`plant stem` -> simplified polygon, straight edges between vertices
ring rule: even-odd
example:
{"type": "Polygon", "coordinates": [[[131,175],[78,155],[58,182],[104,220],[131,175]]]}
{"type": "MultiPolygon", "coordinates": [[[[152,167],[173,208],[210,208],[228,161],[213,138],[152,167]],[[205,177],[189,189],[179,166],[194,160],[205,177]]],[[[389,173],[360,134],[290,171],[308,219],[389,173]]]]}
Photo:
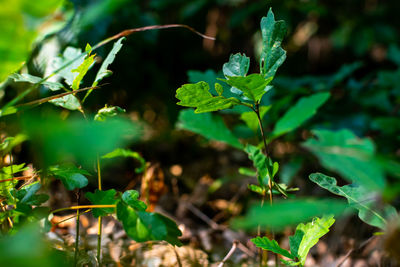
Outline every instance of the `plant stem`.
{"type": "MultiPolygon", "coordinates": [[[[102,229],[102,218],[103,217],[99,216],[98,221],[98,230],[97,249],[97,258],[99,266],[101,266],[101,247],[102,229]]],[[[98,190],[101,191],[102,189],[101,173],[100,162],[99,156],[97,154],[97,163],[98,181],[98,190]]]]}
{"type": "MultiPolygon", "coordinates": [[[[74,261],[74,266],[76,267],[77,265],[78,256],[79,248],[79,241],[80,223],[80,218],[79,209],[77,209],[76,220],[76,233],[75,244],[74,261]]],[[[77,204],[79,205],[80,194],[78,190],[77,197],[77,204]]]]}

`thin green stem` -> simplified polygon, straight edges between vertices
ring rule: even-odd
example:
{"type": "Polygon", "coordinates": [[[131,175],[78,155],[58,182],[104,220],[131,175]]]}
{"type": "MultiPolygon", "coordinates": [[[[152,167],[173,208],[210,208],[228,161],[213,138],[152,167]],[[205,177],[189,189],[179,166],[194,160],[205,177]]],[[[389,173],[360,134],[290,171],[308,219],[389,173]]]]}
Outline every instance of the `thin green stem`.
{"type": "Polygon", "coordinates": [[[77,265],[79,249],[79,241],[80,223],[80,218],[79,209],[77,209],[76,222],[76,234],[75,243],[74,260],[74,266],[76,267],[77,265]]]}

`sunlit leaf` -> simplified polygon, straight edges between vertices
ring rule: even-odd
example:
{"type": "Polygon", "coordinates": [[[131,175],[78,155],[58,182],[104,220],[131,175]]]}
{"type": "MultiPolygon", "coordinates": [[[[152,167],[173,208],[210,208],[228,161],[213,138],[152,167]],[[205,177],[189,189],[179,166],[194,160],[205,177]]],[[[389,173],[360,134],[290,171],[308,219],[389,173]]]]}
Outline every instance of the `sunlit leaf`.
{"type": "Polygon", "coordinates": [[[245,54],[238,53],[236,54],[232,54],[230,57],[228,62],[223,65],[223,73],[226,78],[234,76],[245,76],[247,73],[249,69],[250,62],[250,58],[245,56],[245,54]]]}
{"type": "Polygon", "coordinates": [[[387,204],[383,205],[377,202],[377,195],[376,193],[361,186],[353,185],[338,186],[335,178],[319,173],[310,174],[310,180],[317,184],[321,187],[331,192],[331,193],[345,197],[348,201],[350,205],[358,210],[358,215],[362,221],[373,226],[383,229],[387,228],[386,227],[387,220],[398,216],[395,208],[387,204]]]}
{"type": "Polygon", "coordinates": [[[78,74],[74,79],[71,86],[72,89],[75,90],[79,89],[80,84],[87,72],[94,62],[94,59],[95,55],[90,55],[91,51],[91,49],[89,45],[87,45],[86,53],[87,51],[88,53],[83,62],[75,69],[72,70],[72,72],[74,72],[78,73],[78,74]]]}
{"type": "Polygon", "coordinates": [[[310,222],[306,224],[300,223],[296,228],[295,235],[289,237],[290,248],[291,252],[294,257],[298,258],[302,266],[305,264],[306,258],[308,254],[310,249],[317,243],[322,236],[329,232],[330,225],[331,227],[335,221],[332,214],[329,216],[325,216],[321,218],[315,218],[310,222]]]}
{"type": "Polygon", "coordinates": [[[285,22],[281,20],[276,22],[271,8],[268,13],[267,17],[263,17],[261,21],[261,30],[263,42],[262,52],[260,58],[260,69],[262,74],[266,79],[274,77],[277,70],[279,66],[283,63],[286,58],[286,51],[281,48],[281,43],[286,33],[286,29],[285,22]]]}
{"type": "Polygon", "coordinates": [[[195,84],[186,84],[179,88],[176,92],[176,97],[181,101],[176,104],[183,106],[196,108],[195,112],[198,113],[216,111],[224,109],[231,108],[236,105],[239,104],[239,100],[233,97],[229,98],[225,98],[224,96],[213,96],[209,91],[210,88],[206,82],[199,82],[195,84]]]}
{"type": "Polygon", "coordinates": [[[57,106],[58,106],[71,110],[76,110],[80,109],[81,105],[79,101],[74,95],[71,94],[48,101],[51,103],[57,106]]]}
{"type": "MultiPolygon", "coordinates": [[[[92,204],[97,205],[111,205],[116,204],[117,200],[116,198],[116,194],[117,192],[113,189],[103,191],[96,189],[94,193],[88,192],[84,195],[92,204]]],[[[91,210],[94,217],[106,216],[107,215],[115,212],[115,208],[95,208],[91,210]]]]}
{"type": "Polygon", "coordinates": [[[264,94],[267,92],[267,85],[271,82],[272,78],[265,79],[262,75],[258,74],[252,74],[244,77],[238,76],[228,77],[227,80],[223,80],[231,86],[236,88],[242,92],[244,96],[251,100],[255,102],[259,102],[264,94]]]}
{"type": "Polygon", "coordinates": [[[295,259],[295,258],[290,252],[286,250],[281,248],[277,242],[278,241],[268,239],[267,237],[257,237],[250,240],[258,247],[271,252],[279,254],[291,259],[295,259]]]}
{"type": "Polygon", "coordinates": [[[356,182],[369,189],[376,190],[382,190],[385,185],[385,180],[383,171],[380,165],[375,158],[375,147],[373,142],[367,138],[362,139],[357,137],[349,130],[344,129],[339,131],[319,130],[314,130],[313,133],[317,139],[311,138],[306,141],[303,145],[318,157],[322,165],[326,168],[342,175],[346,179],[351,182],[356,182]]]}
{"type": "Polygon", "coordinates": [[[53,91],[56,91],[61,89],[65,87],[60,83],[56,82],[52,82],[48,81],[41,82],[42,78],[28,74],[20,74],[14,73],[9,76],[9,78],[10,78],[16,82],[25,82],[35,84],[39,83],[53,91]]]}
{"type": "Polygon", "coordinates": [[[108,118],[110,118],[118,115],[119,114],[124,113],[127,111],[117,106],[107,106],[106,104],[106,106],[98,111],[94,118],[94,120],[99,121],[104,121],[108,118]]]}
{"type": "Polygon", "coordinates": [[[265,155],[262,151],[262,150],[255,146],[247,144],[244,150],[248,155],[250,160],[252,160],[254,166],[257,170],[258,181],[259,181],[261,187],[267,187],[270,177],[271,179],[273,178],[271,170],[273,168],[271,168],[273,164],[271,160],[265,156],[265,155]]]}
{"type": "Polygon", "coordinates": [[[272,133],[270,139],[272,139],[291,131],[295,129],[315,114],[318,108],[321,106],[329,99],[330,95],[329,93],[318,93],[311,96],[302,98],[281,117],[276,124],[272,133]]]}
{"type": "Polygon", "coordinates": [[[188,130],[194,132],[203,136],[209,139],[224,142],[237,148],[241,149],[243,146],[239,141],[226,126],[224,122],[221,117],[213,115],[209,113],[200,114],[196,114],[193,110],[187,109],[180,112],[177,126],[182,129],[188,130]]]}

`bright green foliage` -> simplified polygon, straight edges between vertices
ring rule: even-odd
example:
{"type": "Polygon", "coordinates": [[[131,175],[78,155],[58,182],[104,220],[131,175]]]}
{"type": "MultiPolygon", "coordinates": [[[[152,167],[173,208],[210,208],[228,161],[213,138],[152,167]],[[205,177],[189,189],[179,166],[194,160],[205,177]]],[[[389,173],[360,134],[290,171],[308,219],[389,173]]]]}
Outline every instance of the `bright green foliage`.
{"type": "Polygon", "coordinates": [[[114,117],[118,115],[119,114],[124,113],[127,111],[117,106],[109,106],[105,105],[105,107],[99,110],[95,116],[94,119],[96,121],[104,121],[108,118],[114,117]]]}
{"type": "Polygon", "coordinates": [[[289,237],[290,252],[286,250],[281,248],[275,240],[271,240],[266,237],[256,237],[251,240],[256,246],[265,250],[271,251],[291,259],[292,260],[286,261],[282,260],[286,265],[295,266],[297,265],[304,266],[306,259],[310,249],[317,243],[322,236],[329,232],[329,228],[335,221],[332,215],[328,216],[324,216],[321,218],[315,218],[310,222],[306,224],[300,223],[296,228],[295,235],[289,237]]]}
{"type": "Polygon", "coordinates": [[[114,44],[112,49],[102,63],[93,83],[92,86],[97,86],[100,81],[106,77],[110,76],[112,73],[112,71],[108,70],[108,66],[114,62],[116,54],[119,52],[122,47],[122,42],[125,38],[123,37],[119,39],[114,44]]]}
{"type": "MultiPolygon", "coordinates": [[[[258,120],[257,115],[254,111],[250,111],[246,112],[243,112],[240,117],[241,121],[242,119],[250,129],[256,133],[259,128],[259,124],[258,120]]],[[[262,119],[269,110],[270,110],[271,106],[261,106],[260,109],[260,118],[262,119]]]]}
{"type": "Polygon", "coordinates": [[[164,240],[173,245],[181,245],[181,243],[178,238],[178,237],[182,235],[175,222],[168,218],[160,214],[156,213],[152,213],[143,211],[139,211],[124,201],[120,201],[117,205],[117,217],[122,223],[125,230],[129,237],[138,242],[142,242],[152,240],[164,240]]]}
{"type": "MultiPolygon", "coordinates": [[[[88,192],[84,195],[92,204],[97,205],[111,205],[116,204],[117,201],[116,196],[116,190],[112,189],[104,191],[103,191],[96,189],[94,193],[88,192]]],[[[115,213],[115,208],[94,208],[92,211],[93,216],[96,217],[105,216],[111,213],[115,213]]]]}
{"type": "Polygon", "coordinates": [[[244,77],[238,76],[228,77],[227,80],[223,80],[231,86],[234,87],[242,92],[244,96],[253,101],[259,103],[263,95],[267,92],[267,85],[272,81],[272,77],[265,79],[262,75],[258,74],[252,74],[244,77]]]}
{"type": "Polygon", "coordinates": [[[196,108],[195,112],[198,113],[216,111],[233,107],[235,105],[239,104],[239,100],[232,97],[228,98],[221,96],[213,96],[209,91],[209,85],[205,82],[199,82],[195,84],[186,84],[179,88],[176,92],[176,97],[181,101],[176,104],[183,106],[196,108]]]}
{"type": "Polygon", "coordinates": [[[12,74],[8,77],[16,82],[25,82],[33,84],[41,83],[44,86],[53,91],[56,91],[64,88],[64,86],[60,83],[56,82],[52,82],[48,81],[41,82],[42,78],[28,74],[22,74],[14,73],[12,74]]]}
{"type": "Polygon", "coordinates": [[[292,255],[298,259],[302,267],[305,263],[306,259],[310,249],[317,243],[322,236],[329,232],[330,225],[331,227],[335,221],[332,215],[330,216],[325,216],[321,218],[314,218],[313,221],[306,224],[300,223],[296,228],[295,235],[289,237],[289,242],[292,255]]]}
{"type": "Polygon", "coordinates": [[[53,68],[58,69],[64,67],[64,68],[59,71],[56,76],[60,77],[70,86],[72,86],[74,79],[80,74],[76,72],[72,72],[72,70],[77,69],[84,61],[86,54],[81,52],[83,51],[80,48],[68,47],[64,50],[62,56],[58,57],[55,58],[53,62],[53,68]]]}
{"type": "Polygon", "coordinates": [[[136,190],[128,190],[124,192],[122,196],[122,200],[129,206],[138,211],[144,211],[147,209],[147,205],[142,201],[138,200],[139,194],[136,190]]]}
{"type": "Polygon", "coordinates": [[[358,185],[346,185],[341,187],[337,185],[336,179],[320,173],[314,173],[309,176],[311,181],[317,184],[321,187],[331,192],[331,193],[345,197],[348,201],[350,205],[358,210],[358,215],[362,221],[368,224],[382,229],[386,228],[387,219],[394,218],[398,216],[395,208],[387,204],[383,206],[376,201],[377,197],[373,191],[369,190],[362,186],[358,185]]]}
{"type": "Polygon", "coordinates": [[[256,246],[265,250],[271,251],[271,252],[282,255],[288,258],[290,258],[294,260],[295,258],[290,252],[286,250],[281,248],[277,242],[278,241],[268,239],[267,237],[257,237],[250,240],[256,245],[256,246]]]}
{"type": "Polygon", "coordinates": [[[297,225],[299,223],[307,221],[316,216],[321,216],[327,214],[341,214],[348,206],[347,202],[333,199],[286,199],[288,200],[274,201],[273,206],[265,205],[262,207],[258,204],[251,206],[245,217],[236,219],[232,222],[235,228],[246,229],[256,229],[259,225],[262,227],[271,227],[269,228],[280,230],[287,226],[297,225]]]}
{"type": "Polygon", "coordinates": [[[382,190],[385,185],[384,173],[380,165],[375,158],[375,147],[372,141],[366,138],[362,139],[355,136],[351,131],[345,129],[340,131],[318,130],[314,130],[313,133],[318,139],[308,139],[303,145],[318,157],[322,165],[328,169],[340,173],[345,179],[359,183],[369,189],[376,190],[382,190]]]}
{"type": "Polygon", "coordinates": [[[109,159],[117,157],[130,157],[139,161],[141,166],[137,168],[135,168],[135,172],[137,173],[141,173],[144,172],[146,166],[146,162],[144,158],[137,152],[136,152],[126,149],[125,149],[118,148],[113,151],[102,156],[103,159],[109,159]]]}
{"type": "Polygon", "coordinates": [[[81,106],[79,101],[74,95],[70,94],[69,95],[65,95],[65,96],[50,100],[49,102],[57,106],[63,107],[63,108],[71,110],[76,110],[80,109],[81,106]]]}
{"type": "Polygon", "coordinates": [[[261,74],[267,79],[274,77],[277,70],[279,66],[283,63],[286,58],[286,52],[281,47],[281,43],[286,33],[286,27],[284,21],[275,21],[274,15],[271,8],[268,13],[267,17],[263,17],[261,21],[261,29],[263,42],[263,46],[261,54],[260,65],[261,74]]]}
{"type": "Polygon", "coordinates": [[[232,54],[230,57],[229,62],[225,63],[223,66],[223,73],[226,78],[236,76],[240,76],[245,77],[249,69],[250,62],[250,58],[246,57],[245,54],[238,53],[236,54],[232,54]]]}
{"type": "Polygon", "coordinates": [[[14,0],[12,1],[0,0],[0,30],[1,34],[0,43],[0,57],[1,61],[0,68],[0,83],[2,83],[10,73],[15,71],[22,66],[23,62],[27,59],[32,47],[33,42],[38,34],[38,28],[28,27],[31,25],[40,25],[40,23],[44,21],[45,17],[54,12],[57,7],[63,2],[59,0],[42,0],[39,5],[29,0],[14,0]]]}
{"type": "Polygon", "coordinates": [[[22,134],[18,134],[14,137],[6,137],[0,145],[0,151],[1,155],[4,155],[10,152],[16,146],[27,140],[27,136],[26,136],[22,134]]]}
{"type": "Polygon", "coordinates": [[[86,51],[88,53],[84,60],[77,68],[72,70],[72,72],[75,72],[79,74],[74,78],[71,87],[73,90],[78,90],[81,82],[83,78],[86,74],[94,62],[94,60],[95,54],[91,55],[91,48],[89,44],[87,44],[86,51]]]}
{"type": "MultiPolygon", "coordinates": [[[[28,169],[29,168],[25,166],[24,162],[23,164],[6,166],[0,169],[0,180],[3,180],[10,179],[16,174],[20,172],[24,171],[28,169]]],[[[14,187],[17,183],[19,181],[8,181],[4,182],[0,182],[0,196],[4,196],[11,199],[10,192],[14,187]]]]}
{"type": "Polygon", "coordinates": [[[235,147],[240,149],[244,147],[242,145],[239,141],[226,126],[224,122],[221,117],[215,116],[209,113],[200,114],[196,114],[193,110],[187,109],[181,111],[179,115],[178,123],[178,127],[184,129],[197,133],[209,139],[224,142],[235,147]]]}
{"type": "Polygon", "coordinates": [[[281,117],[276,124],[270,138],[271,139],[275,138],[293,130],[300,126],[304,122],[314,115],[319,107],[325,103],[329,99],[330,95],[329,93],[318,93],[311,96],[302,98],[281,117]]]}
{"type": "Polygon", "coordinates": [[[39,155],[43,157],[45,163],[50,165],[55,164],[69,158],[74,157],[82,164],[96,158],[98,154],[102,155],[117,148],[125,145],[128,141],[132,141],[140,135],[139,127],[128,120],[117,118],[109,119],[103,122],[97,122],[87,121],[83,118],[78,117],[74,117],[64,120],[50,116],[43,118],[27,115],[21,122],[22,129],[26,132],[39,155]]]}
{"type": "Polygon", "coordinates": [[[271,159],[267,158],[259,148],[255,146],[247,144],[244,150],[247,154],[248,152],[249,159],[253,161],[253,165],[257,170],[257,176],[260,186],[264,188],[268,187],[268,185],[269,179],[273,179],[273,164],[271,159]]]}
{"type": "Polygon", "coordinates": [[[75,166],[71,164],[72,165],[53,166],[49,167],[49,173],[60,179],[67,190],[73,190],[78,188],[82,188],[86,186],[87,186],[88,182],[87,178],[83,175],[90,175],[88,172],[75,166]]]}

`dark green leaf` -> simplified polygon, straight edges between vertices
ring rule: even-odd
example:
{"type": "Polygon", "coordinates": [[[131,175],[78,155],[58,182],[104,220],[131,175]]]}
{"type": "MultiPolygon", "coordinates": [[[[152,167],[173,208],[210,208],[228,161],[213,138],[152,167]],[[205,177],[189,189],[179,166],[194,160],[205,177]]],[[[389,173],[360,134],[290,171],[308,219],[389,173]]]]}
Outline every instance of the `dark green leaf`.
{"type": "Polygon", "coordinates": [[[319,173],[315,173],[310,175],[310,180],[317,184],[321,187],[331,192],[331,193],[345,197],[348,201],[350,205],[358,210],[358,214],[361,220],[370,225],[384,229],[386,228],[386,224],[387,220],[398,216],[395,208],[389,205],[381,206],[376,200],[378,197],[376,193],[361,186],[353,185],[337,186],[337,182],[335,178],[327,176],[323,174],[319,173]]]}
{"type": "Polygon", "coordinates": [[[241,149],[243,146],[239,141],[225,125],[225,124],[221,117],[212,115],[211,113],[197,114],[189,109],[180,111],[178,122],[178,127],[187,130],[194,132],[203,136],[209,139],[224,142],[237,148],[241,149]]]}
{"type": "Polygon", "coordinates": [[[258,203],[252,206],[244,218],[237,219],[233,221],[233,225],[235,228],[246,229],[256,229],[259,225],[262,227],[270,227],[279,230],[287,226],[296,225],[301,222],[305,222],[316,216],[321,216],[327,214],[341,214],[348,206],[347,202],[333,199],[322,199],[318,200],[314,199],[288,199],[281,201],[276,201],[273,206],[265,205],[262,208],[258,203]]]}
{"type": "Polygon", "coordinates": [[[71,110],[76,110],[80,109],[81,106],[79,101],[74,95],[70,94],[69,95],[65,95],[65,96],[50,100],[49,102],[57,106],[63,107],[63,108],[71,110]]]}
{"type": "Polygon", "coordinates": [[[268,13],[267,17],[263,17],[261,21],[261,29],[263,42],[263,46],[260,59],[260,68],[261,72],[265,78],[273,78],[279,66],[283,63],[286,58],[286,52],[281,47],[281,43],[286,33],[286,27],[284,21],[275,21],[274,15],[271,8],[268,13]]]}
{"type": "Polygon", "coordinates": [[[117,215],[118,219],[122,222],[124,228],[129,237],[138,242],[143,242],[151,240],[164,240],[168,242],[173,245],[182,245],[178,238],[181,234],[180,230],[177,227],[176,223],[166,217],[156,213],[150,213],[143,211],[135,211],[135,209],[127,205],[122,202],[118,202],[117,207],[117,215]]]}
{"type": "Polygon", "coordinates": [[[128,190],[124,192],[122,196],[122,200],[128,205],[138,211],[145,211],[147,208],[146,204],[138,199],[139,195],[139,193],[135,190],[128,190]]]}
{"type": "Polygon", "coordinates": [[[239,100],[235,98],[226,98],[222,96],[213,96],[209,91],[210,88],[206,82],[199,82],[195,84],[186,84],[179,88],[176,92],[176,97],[181,101],[176,104],[183,106],[196,108],[195,112],[198,113],[216,111],[224,109],[231,108],[235,105],[239,104],[239,100]]]}
{"type": "Polygon", "coordinates": [[[375,147],[373,142],[367,138],[361,139],[356,136],[349,130],[344,129],[339,131],[319,130],[314,130],[313,133],[318,139],[309,138],[303,145],[318,157],[322,165],[328,169],[337,172],[350,182],[356,182],[369,189],[376,190],[382,190],[385,186],[385,180],[383,171],[380,165],[376,160],[375,155],[375,147]]]}
{"type": "Polygon", "coordinates": [[[276,124],[272,134],[271,135],[271,139],[275,138],[293,130],[300,126],[304,122],[313,116],[316,112],[318,108],[322,105],[329,99],[330,95],[329,93],[318,93],[311,96],[302,98],[281,117],[276,124]]]}
{"type": "MultiPolygon", "coordinates": [[[[116,195],[116,191],[113,189],[102,191],[96,189],[94,193],[88,192],[84,195],[92,204],[97,205],[111,205],[116,204],[117,200],[115,199],[116,195]]],[[[96,217],[105,216],[111,213],[115,213],[115,208],[94,208],[92,211],[93,216],[96,217]]]]}
{"type": "Polygon", "coordinates": [[[113,151],[102,156],[103,159],[109,159],[117,157],[130,157],[135,159],[139,161],[141,165],[140,167],[134,169],[136,173],[140,173],[144,172],[146,166],[146,162],[144,158],[137,152],[136,152],[126,149],[125,149],[118,148],[113,151]]]}
{"type": "Polygon", "coordinates": [[[254,161],[253,162],[254,167],[257,169],[258,179],[260,186],[264,187],[264,188],[268,186],[269,179],[272,178],[270,170],[272,166],[272,162],[263,154],[262,150],[255,146],[247,144],[245,148],[245,151],[248,155],[250,160],[254,161]]]}
{"type": "Polygon", "coordinates": [[[296,258],[290,252],[286,250],[281,248],[277,242],[278,241],[268,239],[267,237],[257,237],[250,240],[256,245],[256,246],[265,250],[270,251],[274,253],[279,254],[286,257],[294,260],[296,258]]]}
{"type": "Polygon", "coordinates": [[[49,167],[49,172],[53,175],[60,179],[68,191],[69,190],[73,190],[79,188],[83,188],[83,187],[87,186],[88,182],[87,178],[83,175],[90,175],[87,171],[78,168],[73,165],[66,165],[60,166],[56,165],[58,166],[53,166],[49,167]]]}

